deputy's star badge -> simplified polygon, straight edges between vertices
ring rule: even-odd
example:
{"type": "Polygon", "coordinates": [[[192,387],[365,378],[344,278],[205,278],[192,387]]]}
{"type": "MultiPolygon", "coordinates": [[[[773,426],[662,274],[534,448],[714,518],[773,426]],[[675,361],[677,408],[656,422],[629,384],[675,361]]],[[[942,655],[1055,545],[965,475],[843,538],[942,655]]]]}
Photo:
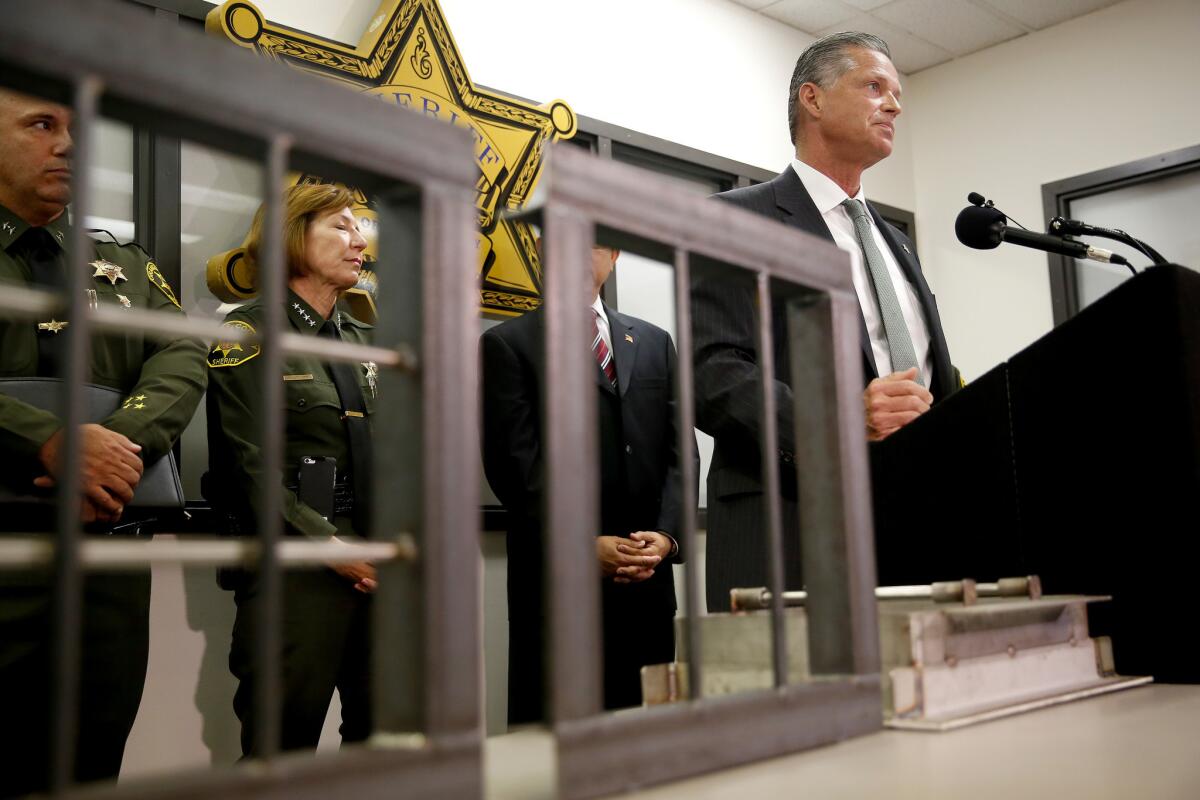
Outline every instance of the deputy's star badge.
{"type": "Polygon", "coordinates": [[[119,281],[123,281],[127,280],[122,267],[118,265],[103,259],[99,259],[89,263],[95,270],[92,277],[100,277],[107,278],[113,286],[119,281]]]}
{"type": "Polygon", "coordinates": [[[50,321],[37,324],[38,330],[47,331],[56,334],[68,326],[70,322],[64,321],[58,321],[52,318],[50,321]]]}

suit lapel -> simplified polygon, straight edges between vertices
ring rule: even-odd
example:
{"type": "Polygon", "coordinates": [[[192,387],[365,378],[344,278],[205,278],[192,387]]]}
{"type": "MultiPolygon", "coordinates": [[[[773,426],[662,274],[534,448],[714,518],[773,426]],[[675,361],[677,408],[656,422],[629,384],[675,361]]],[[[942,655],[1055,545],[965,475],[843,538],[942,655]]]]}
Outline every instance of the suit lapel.
{"type": "Polygon", "coordinates": [[[634,335],[634,326],[629,318],[613,311],[605,305],[605,311],[610,323],[611,338],[613,343],[612,350],[618,381],[619,396],[624,397],[629,388],[636,359],[637,341],[639,337],[634,335]]]}
{"type": "MultiPolygon", "coordinates": [[[[826,223],[793,167],[789,166],[771,182],[774,189],[777,208],[782,212],[780,219],[785,223],[805,232],[818,235],[834,244],[834,239],[826,223]]],[[[866,365],[870,368],[868,378],[878,377],[872,348],[860,305],[858,315],[860,326],[860,344],[866,365]]]]}
{"type": "Polygon", "coordinates": [[[785,213],[779,218],[785,223],[808,233],[818,235],[830,242],[834,242],[831,232],[794,169],[790,165],[781,174],[771,181],[774,191],[777,208],[785,213]]]}

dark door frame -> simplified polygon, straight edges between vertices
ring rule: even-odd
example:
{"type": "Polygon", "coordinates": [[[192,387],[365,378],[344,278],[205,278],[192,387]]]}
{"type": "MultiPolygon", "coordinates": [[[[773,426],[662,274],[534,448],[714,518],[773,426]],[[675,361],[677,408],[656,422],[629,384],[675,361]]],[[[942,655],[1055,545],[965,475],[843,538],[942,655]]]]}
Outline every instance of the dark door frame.
{"type": "MultiPolygon", "coordinates": [[[[1070,217],[1071,203],[1075,200],[1200,169],[1200,144],[1049,183],[1042,185],[1043,210],[1047,220],[1059,215],[1070,217]]],[[[1049,274],[1054,326],[1059,325],[1080,311],[1077,277],[1073,258],[1048,253],[1049,274]]]]}

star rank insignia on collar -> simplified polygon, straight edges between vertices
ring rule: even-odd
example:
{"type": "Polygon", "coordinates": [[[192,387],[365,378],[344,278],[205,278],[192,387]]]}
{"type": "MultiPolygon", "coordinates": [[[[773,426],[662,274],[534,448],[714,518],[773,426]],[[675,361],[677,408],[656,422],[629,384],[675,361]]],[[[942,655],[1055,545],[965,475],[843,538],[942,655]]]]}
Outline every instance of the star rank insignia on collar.
{"type": "Polygon", "coordinates": [[[10,234],[15,233],[15,226],[10,222],[6,221],[0,226],[6,234],[10,234]]]}
{"type": "Polygon", "coordinates": [[[119,281],[123,281],[127,280],[122,267],[103,259],[99,259],[89,263],[95,270],[92,277],[103,277],[108,279],[113,286],[119,281]]]}
{"type": "Polygon", "coordinates": [[[292,308],[297,312],[299,316],[305,320],[310,327],[314,327],[318,324],[298,302],[293,304],[292,308]]]}
{"type": "Polygon", "coordinates": [[[50,321],[37,324],[38,330],[47,331],[56,334],[66,328],[70,323],[66,321],[58,321],[52,318],[50,321]]]}
{"type": "Polygon", "coordinates": [[[143,410],[146,406],[145,402],[146,398],[146,394],[139,394],[137,395],[132,395],[125,400],[122,407],[125,410],[143,410]]]}

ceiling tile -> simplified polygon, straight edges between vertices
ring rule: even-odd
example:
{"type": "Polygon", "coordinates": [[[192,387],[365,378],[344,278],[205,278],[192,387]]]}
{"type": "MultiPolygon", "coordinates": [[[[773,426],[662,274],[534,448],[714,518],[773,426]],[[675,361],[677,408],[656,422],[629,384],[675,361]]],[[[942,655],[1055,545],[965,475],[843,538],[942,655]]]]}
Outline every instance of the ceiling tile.
{"type": "Polygon", "coordinates": [[[1024,29],[972,4],[956,0],[897,0],[876,10],[871,14],[956,55],[965,55],[1016,37],[1026,33],[1024,29]]]}
{"type": "Polygon", "coordinates": [[[732,0],[735,4],[741,5],[754,10],[760,10],[779,1],[777,0],[732,0]]]}
{"type": "Polygon", "coordinates": [[[762,9],[763,14],[806,32],[811,33],[832,26],[836,26],[859,13],[837,0],[782,0],[762,9]]]}
{"type": "Polygon", "coordinates": [[[892,0],[841,0],[845,4],[861,10],[868,11],[879,7],[891,1],[892,0]]]}
{"type": "Polygon", "coordinates": [[[980,0],[980,2],[1034,29],[1041,29],[1114,4],[1120,0],[1055,0],[1051,3],[1044,0],[980,0]]]}
{"type": "Polygon", "coordinates": [[[889,23],[867,14],[858,14],[840,25],[819,31],[817,35],[821,36],[844,30],[860,31],[880,36],[888,43],[893,62],[900,72],[908,74],[933,66],[953,58],[953,54],[944,49],[909,34],[889,23]]]}

